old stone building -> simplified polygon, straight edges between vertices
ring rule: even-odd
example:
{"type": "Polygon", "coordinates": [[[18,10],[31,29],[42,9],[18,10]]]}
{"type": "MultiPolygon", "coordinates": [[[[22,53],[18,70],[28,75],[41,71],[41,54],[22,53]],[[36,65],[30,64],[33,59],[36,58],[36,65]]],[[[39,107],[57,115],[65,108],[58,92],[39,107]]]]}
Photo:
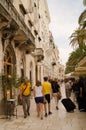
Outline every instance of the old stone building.
{"type": "MultiPolygon", "coordinates": [[[[59,52],[57,47],[53,47],[50,42],[50,34],[49,27],[50,19],[49,12],[46,0],[0,0],[0,67],[1,83],[2,85],[2,80],[4,76],[6,76],[10,78],[16,73],[17,77],[26,76],[32,81],[32,85],[34,85],[37,79],[38,80],[43,81],[43,77],[45,76],[49,76],[58,78],[60,71],[58,70],[62,70],[63,73],[64,72],[63,67],[59,62],[59,52]]],[[[0,88],[0,100],[2,100],[3,96],[1,85],[0,88]]]]}

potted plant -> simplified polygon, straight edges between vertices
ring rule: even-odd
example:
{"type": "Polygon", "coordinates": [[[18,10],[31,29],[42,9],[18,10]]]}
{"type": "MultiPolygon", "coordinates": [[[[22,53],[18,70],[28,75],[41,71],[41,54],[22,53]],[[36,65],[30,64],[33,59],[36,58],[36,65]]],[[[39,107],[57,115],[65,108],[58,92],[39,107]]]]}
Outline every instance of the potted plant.
{"type": "Polygon", "coordinates": [[[8,75],[9,76],[5,75],[1,75],[3,76],[0,76],[0,78],[2,89],[2,96],[3,96],[0,105],[1,103],[0,107],[1,105],[2,111],[0,112],[2,115],[2,113],[6,114],[7,112],[7,100],[10,99],[17,97],[17,94],[16,96],[14,92],[16,88],[17,89],[20,85],[20,84],[22,81],[22,77],[17,78],[19,77],[15,75],[12,76],[8,75]]]}

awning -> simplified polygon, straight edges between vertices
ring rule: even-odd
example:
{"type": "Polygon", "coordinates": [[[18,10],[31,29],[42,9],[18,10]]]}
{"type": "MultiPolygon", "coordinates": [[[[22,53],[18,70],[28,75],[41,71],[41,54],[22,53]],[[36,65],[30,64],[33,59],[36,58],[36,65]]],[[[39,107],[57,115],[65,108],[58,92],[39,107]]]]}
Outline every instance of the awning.
{"type": "Polygon", "coordinates": [[[86,75],[86,56],[78,63],[77,68],[76,66],[74,73],[72,74],[78,76],[82,75],[86,75]]]}
{"type": "Polygon", "coordinates": [[[79,69],[77,72],[76,70],[73,74],[73,75],[78,76],[82,75],[86,75],[86,70],[82,71],[83,70],[80,71],[79,69]]]}

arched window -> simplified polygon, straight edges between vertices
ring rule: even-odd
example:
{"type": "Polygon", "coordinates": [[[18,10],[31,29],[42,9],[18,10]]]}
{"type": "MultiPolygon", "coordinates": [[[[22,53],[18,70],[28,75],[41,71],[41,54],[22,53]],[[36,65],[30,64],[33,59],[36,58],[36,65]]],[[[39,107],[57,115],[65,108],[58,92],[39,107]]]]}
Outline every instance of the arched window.
{"type": "Polygon", "coordinates": [[[15,71],[16,58],[15,55],[13,48],[9,45],[8,45],[5,50],[4,55],[4,74],[7,75],[11,75],[12,76],[15,71]]]}

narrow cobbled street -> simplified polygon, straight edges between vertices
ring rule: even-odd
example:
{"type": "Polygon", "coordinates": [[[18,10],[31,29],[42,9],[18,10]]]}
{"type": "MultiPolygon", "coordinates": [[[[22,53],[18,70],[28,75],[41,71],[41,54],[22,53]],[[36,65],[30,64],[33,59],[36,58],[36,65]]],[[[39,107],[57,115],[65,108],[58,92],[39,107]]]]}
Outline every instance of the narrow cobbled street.
{"type": "MultiPolygon", "coordinates": [[[[78,112],[80,111],[76,108],[74,112],[75,113],[67,113],[64,107],[61,102],[60,100],[59,105],[59,110],[56,110],[54,102],[54,99],[52,99],[52,105],[51,103],[52,112],[53,114],[47,117],[48,118],[44,117],[43,116],[43,120],[39,120],[41,119],[37,117],[36,112],[36,108],[35,103],[33,98],[32,97],[31,102],[30,116],[28,116],[25,120],[23,116],[22,106],[18,106],[17,109],[18,116],[16,120],[16,117],[11,117],[11,119],[0,119],[0,130],[86,130],[86,112],[78,112]]],[[[61,87],[63,98],[65,97],[64,85],[61,87]]]]}

